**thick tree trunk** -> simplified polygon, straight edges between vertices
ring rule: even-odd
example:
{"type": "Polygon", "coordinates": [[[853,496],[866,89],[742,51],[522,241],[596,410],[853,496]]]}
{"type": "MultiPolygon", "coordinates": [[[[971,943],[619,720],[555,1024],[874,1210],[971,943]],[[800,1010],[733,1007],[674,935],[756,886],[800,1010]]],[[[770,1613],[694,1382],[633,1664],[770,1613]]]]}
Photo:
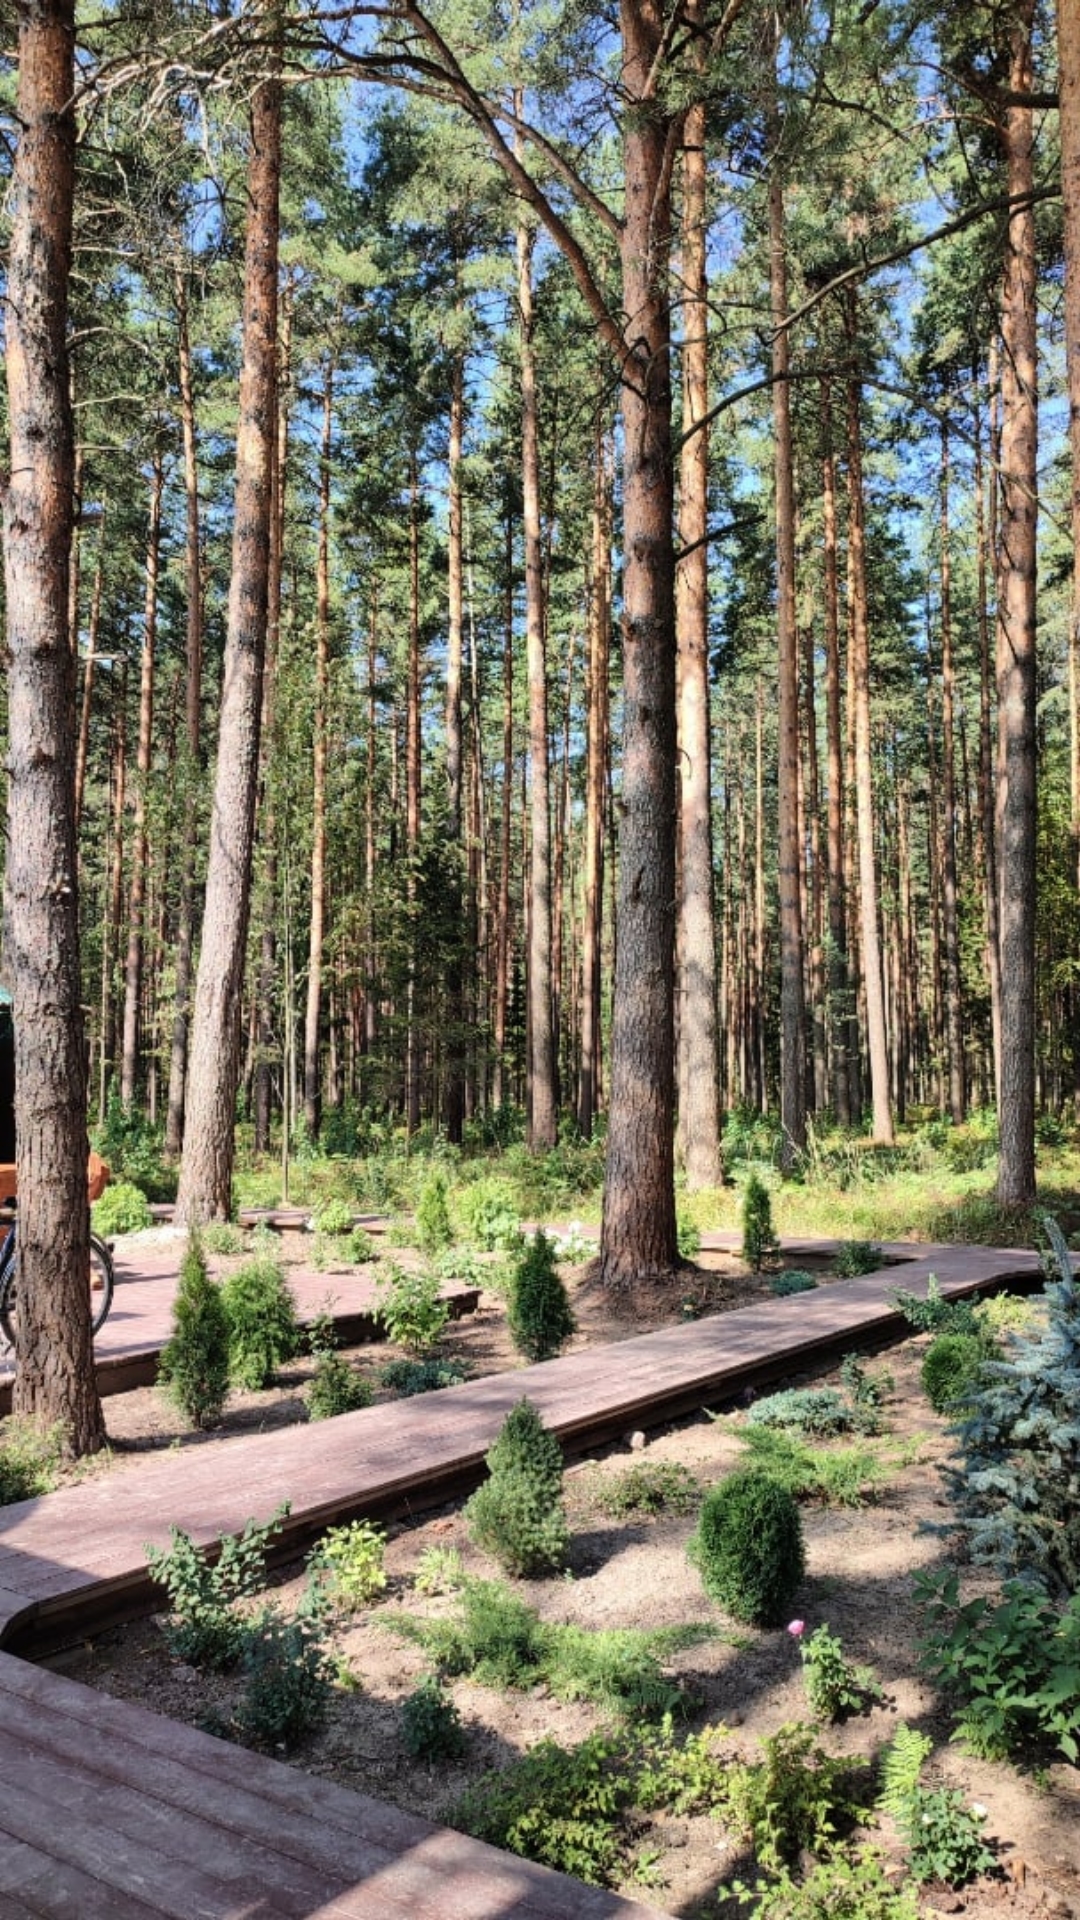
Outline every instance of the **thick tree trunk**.
{"type": "Polygon", "coordinates": [[[683,304],[683,437],[679,481],[679,540],[682,551],[676,578],[680,795],[679,828],[678,1048],[679,1144],[690,1190],[717,1186],[722,1180],[720,1086],[710,762],[708,547],[708,427],[702,424],[708,409],[708,317],[706,259],[707,209],[704,104],[690,107],[683,128],[682,290],[683,304]]]}
{"type": "Polygon", "coordinates": [[[133,840],[128,900],[128,939],[126,956],[121,1073],[121,1098],[125,1108],[133,1106],[137,1088],[139,1034],[143,979],[144,933],[148,854],[147,804],[152,760],[154,689],[161,518],[164,472],[160,446],[154,448],[147,548],[143,637],[140,668],[140,687],[133,840]]]}
{"type": "Polygon", "coordinates": [[[232,569],[203,940],[198,974],[184,1146],[176,1217],[189,1223],[230,1213],[240,1035],[240,1002],[248,924],[266,621],[276,394],[277,263],[281,142],[281,86],[277,76],[261,81],[252,98],[242,355],[232,569]]]}
{"type": "Polygon", "coordinates": [[[623,135],[625,204],[621,241],[622,296],[628,351],[622,372],[624,729],[609,1127],[600,1258],[603,1284],[619,1288],[651,1275],[670,1276],[678,1266],[674,1193],[674,960],[676,801],[675,638],[669,293],[666,280],[670,222],[669,125],[653,91],[665,35],[664,15],[655,0],[621,0],[622,80],[626,104],[623,135]]]}
{"type": "Polygon", "coordinates": [[[17,1269],[20,1303],[14,1409],[43,1429],[57,1425],[71,1454],[98,1449],[106,1438],[93,1367],[90,1321],[85,1058],[81,1006],[75,813],[75,688],[68,605],[73,503],[73,453],[66,336],[74,177],[73,53],[75,12],[69,0],[38,0],[19,13],[17,120],[19,134],[7,199],[10,224],[6,290],[6,366],[10,429],[10,468],[3,495],[9,714],[8,844],[4,896],[4,957],[14,997],[19,1224],[17,1269]]]}
{"type": "Polygon", "coordinates": [[[323,411],[320,451],[316,575],[315,674],[312,765],[313,769],[309,940],[304,1042],[304,1113],[309,1139],[317,1141],[321,1123],[321,1095],[319,1039],[326,909],[327,787],[327,714],[329,671],[330,587],[330,461],[333,418],[333,360],[328,357],[324,370],[323,411]]]}
{"type": "MultiPolygon", "coordinates": [[[[1036,714],[1037,347],[1035,215],[1030,201],[1010,214],[1002,291],[1001,472],[997,633],[998,749],[997,840],[1001,985],[1001,1052],[999,1068],[1000,1150],[996,1199],[1005,1209],[1031,1206],[1036,1197],[1034,1135],[1035,1101],[1036,714]]],[[[1032,107],[1015,103],[1004,109],[1001,126],[1010,198],[1031,195],[1034,185],[1034,135],[1032,107]]],[[[1012,96],[1029,95],[1032,85],[1032,25],[1035,0],[1022,0],[1009,42],[1009,82],[1012,96]]]]}

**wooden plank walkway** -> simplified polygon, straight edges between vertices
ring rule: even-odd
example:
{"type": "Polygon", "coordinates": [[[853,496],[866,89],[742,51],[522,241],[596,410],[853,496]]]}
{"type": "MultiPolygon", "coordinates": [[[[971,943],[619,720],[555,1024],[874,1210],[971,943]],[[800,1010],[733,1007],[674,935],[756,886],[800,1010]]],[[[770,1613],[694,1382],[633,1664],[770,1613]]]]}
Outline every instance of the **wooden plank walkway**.
{"type": "MultiPolygon", "coordinates": [[[[277,1920],[277,1916],[346,1920],[644,1920],[656,1911],[548,1872],[367,1798],[103,1695],[2,1652],[0,1656],[0,1920],[156,1920],[277,1920]]],[[[747,1384],[797,1369],[826,1350],[878,1342],[898,1327],[887,1296],[898,1283],[920,1292],[932,1270],[949,1296],[1037,1274],[1035,1256],[970,1248],[923,1248],[908,1266],[630,1340],[329,1422],[141,1460],[39,1500],[0,1509],[0,1639],[17,1648],[46,1644],[152,1603],[143,1542],[164,1541],[173,1522],[206,1542],[289,1499],[288,1545],[295,1550],[332,1519],[427,1506],[478,1475],[483,1455],[508,1409],[526,1390],[570,1450],[729,1396],[747,1384]]]]}

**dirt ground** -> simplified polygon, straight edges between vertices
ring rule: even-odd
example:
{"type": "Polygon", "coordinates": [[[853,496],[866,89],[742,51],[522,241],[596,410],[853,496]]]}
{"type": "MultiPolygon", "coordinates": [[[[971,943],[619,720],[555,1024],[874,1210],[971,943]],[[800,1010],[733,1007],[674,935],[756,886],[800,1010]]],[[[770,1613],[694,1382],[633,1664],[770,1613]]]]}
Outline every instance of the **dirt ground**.
{"type": "MultiPolygon", "coordinates": [[[[870,1372],[890,1375],[883,1441],[895,1471],[871,1503],[857,1509],[804,1508],[808,1571],[794,1607],[809,1633],[822,1622],[838,1635],[849,1658],[872,1667],[884,1690],[884,1704],[820,1735],[830,1753],[873,1754],[902,1720],[931,1734],[935,1743],[923,1783],[954,1786],[987,1809],[986,1832],[1000,1859],[1000,1873],[958,1893],[929,1888],[922,1899],[923,1914],[960,1913],[972,1920],[1080,1915],[1080,1771],[1061,1763],[1032,1774],[971,1758],[950,1742],[950,1721],[918,1669],[911,1573],[941,1556],[941,1540],[918,1529],[944,1516],[939,1466],[951,1442],[921,1392],[918,1375],[925,1339],[911,1339],[869,1362],[870,1372]]],[[[658,1429],[569,1466],[565,1488],[574,1537],[568,1572],[557,1579],[512,1583],[546,1619],[591,1627],[709,1625],[715,1634],[665,1663],[696,1700],[688,1729],[723,1722],[743,1757],[756,1757],[758,1740],[788,1722],[810,1719],[797,1645],[786,1632],[736,1629],[706,1597],[685,1550],[693,1519],[667,1516],[613,1520],[601,1510],[602,1482],[638,1460],[680,1463],[706,1488],[739,1461],[745,1411],[728,1409],[658,1429]]],[[[402,1740],[401,1707],[428,1664],[423,1651],[391,1630],[390,1614],[452,1611],[453,1597],[424,1598],[412,1585],[418,1560],[431,1545],[457,1548],[468,1572],[494,1578],[499,1571],[471,1545],[458,1508],[388,1530],[385,1594],[339,1631],[336,1646],[357,1684],[336,1691],[325,1728],[287,1758],[298,1766],[443,1821],[466,1786],[546,1737],[570,1745],[602,1723],[596,1708],[536,1692],[502,1693],[459,1678],[452,1691],[468,1737],[464,1757],[433,1766],[410,1760],[402,1740]]],[[[237,1682],[206,1677],[169,1656],[157,1618],[106,1635],[62,1659],[71,1676],[192,1723],[229,1725],[237,1682]]],[[[748,1865],[740,1846],[712,1820],[664,1817],[643,1827],[638,1845],[659,1860],[644,1882],[629,1880],[623,1888],[676,1915],[712,1917],[736,1912],[721,1889],[748,1865]]],[[[684,1315],[742,1305],[768,1286],[719,1254],[708,1257],[675,1298],[628,1300],[616,1313],[591,1285],[585,1267],[569,1276],[579,1325],[574,1344],[617,1339],[684,1315]]],[[[119,1455],[174,1443],[213,1446],[220,1435],[191,1436],[155,1390],[144,1390],[106,1402],[109,1430],[119,1455]]],[[[450,1328],[443,1348],[478,1374],[519,1364],[508,1341],[502,1303],[485,1293],[479,1312],[450,1328]]],[[[300,1361],[270,1393],[235,1396],[220,1433],[253,1430],[304,1416],[303,1389],[311,1364],[300,1361]]],[[[286,1606],[300,1595],[302,1568],[278,1574],[275,1599],[286,1606]]],[[[350,1357],[374,1375],[392,1350],[366,1346],[350,1357]]]]}

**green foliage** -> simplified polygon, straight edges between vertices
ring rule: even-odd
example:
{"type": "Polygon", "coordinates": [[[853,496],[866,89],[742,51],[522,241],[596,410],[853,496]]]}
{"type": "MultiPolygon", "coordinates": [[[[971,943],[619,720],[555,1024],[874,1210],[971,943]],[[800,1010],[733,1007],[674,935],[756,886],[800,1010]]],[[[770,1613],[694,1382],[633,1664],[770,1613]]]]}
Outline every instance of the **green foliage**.
{"type": "Polygon", "coordinates": [[[374,1394],[370,1380],[355,1369],[341,1353],[331,1348],[324,1348],[317,1353],[315,1370],[307,1389],[306,1397],[309,1419],[316,1420],[331,1418],[372,1405],[374,1394]]]}
{"type": "Polygon", "coordinates": [[[785,1390],[755,1401],[748,1410],[747,1418],[750,1425],[793,1429],[798,1432],[819,1436],[828,1436],[852,1430],[856,1423],[851,1405],[836,1388],[823,1387],[785,1390]]]}
{"type": "Polygon", "coordinates": [[[301,1344],[294,1299],[280,1261],[264,1254],[253,1257],[225,1279],[220,1290],[229,1330],[229,1376],[233,1385],[255,1391],[269,1384],[282,1363],[295,1356],[301,1344]]]}
{"type": "Polygon", "coordinates": [[[961,1464],[945,1471],[957,1521],[972,1557],[1006,1576],[1015,1575],[1063,1598],[1080,1590],[1080,1298],[1070,1268],[1068,1250],[1055,1222],[1043,1222],[1054,1246],[1062,1277],[1045,1285],[1045,1319],[1032,1333],[1014,1337],[1004,1358],[989,1362],[965,1405],[959,1443],[961,1464]]]}
{"type": "Polygon", "coordinates": [[[864,1820],[867,1811],[856,1783],[865,1782],[866,1762],[857,1758],[832,1757],[816,1744],[813,1730],[799,1723],[788,1723],[763,1740],[761,1760],[732,1765],[727,1771],[722,1811],[749,1840],[759,1863],[766,1869],[780,1869],[797,1861],[804,1849],[818,1856],[830,1850],[839,1832],[864,1820]]]}
{"type": "Polygon", "coordinates": [[[929,1738],[900,1723],[881,1757],[879,1805],[892,1816],[909,1850],[909,1864],[916,1881],[938,1881],[956,1888],[996,1866],[996,1858],[981,1835],[986,1814],[965,1804],[957,1790],[924,1788],[919,1781],[920,1770],[933,1745],[929,1738]]]}
{"type": "Polygon", "coordinates": [[[1002,1292],[981,1298],[973,1310],[980,1336],[989,1341],[1000,1342],[1014,1334],[1028,1334],[1033,1330],[1039,1313],[1038,1303],[1029,1298],[1002,1292]]]}
{"type": "Polygon", "coordinates": [[[379,1380],[386,1387],[404,1397],[412,1397],[418,1394],[462,1384],[468,1376],[464,1366],[458,1361],[432,1359],[421,1361],[400,1359],[387,1363],[380,1371],[379,1380]]]}
{"type": "Polygon", "coordinates": [[[460,1591],[465,1583],[465,1569],[461,1554],[456,1548],[433,1545],[426,1548],[419,1558],[414,1576],[414,1586],[418,1592],[429,1595],[440,1595],[460,1591]]]}
{"type": "Polygon", "coordinates": [[[839,1849],[832,1850],[799,1879],[785,1866],[764,1890],[760,1887],[750,1889],[737,1884],[733,1889],[747,1912],[747,1920],[919,1920],[919,1907],[915,1895],[891,1881],[879,1853],[862,1847],[855,1859],[839,1849]]]}
{"type": "Polygon", "coordinates": [[[563,1564],[570,1539],[562,1499],[562,1455],[557,1438],[546,1431],[535,1407],[524,1397],[511,1411],[486,1459],[490,1477],[472,1496],[464,1510],[471,1537],[512,1575],[530,1576],[551,1571],[563,1564]]]}
{"type": "Polygon", "coordinates": [[[335,1610],[346,1613],[357,1611],[385,1589],[387,1578],[384,1568],[385,1536],[381,1528],[369,1522],[359,1520],[329,1529],[307,1557],[306,1565],[315,1583],[335,1610]]]}
{"type": "Polygon", "coordinates": [[[147,1562],[155,1579],[164,1587],[172,1609],[167,1628],[168,1643],[175,1655],[193,1665],[220,1670],[235,1664],[241,1653],[248,1624],[236,1603],[257,1593],[264,1586],[267,1548],[289,1510],[285,1504],[264,1524],[249,1520],[240,1534],[222,1536],[216,1558],[208,1558],[183,1529],[171,1528],[169,1548],[146,1547],[147,1562]]]}
{"type": "Polygon", "coordinates": [[[706,1495],[690,1550],[707,1593],[739,1622],[761,1626],[776,1625],[782,1620],[803,1577],[806,1562],[799,1509],[790,1491],[772,1476],[753,1467],[732,1474],[706,1495]]]}
{"type": "Polygon", "coordinates": [[[842,1357],[840,1369],[841,1382],[843,1390],[854,1407],[873,1417],[874,1426],[863,1425],[862,1431],[876,1431],[884,1399],[894,1386],[893,1376],[887,1370],[870,1375],[858,1354],[848,1353],[842,1357]]]}
{"type": "Polygon", "coordinates": [[[977,1334],[941,1333],[933,1340],[923,1359],[920,1375],[922,1387],[934,1410],[940,1414],[947,1413],[968,1399],[977,1389],[978,1380],[988,1356],[984,1342],[977,1334]]]}
{"type": "Polygon", "coordinates": [[[879,1269],[882,1263],[882,1250],[880,1246],[868,1241],[852,1240],[841,1244],[834,1262],[834,1271],[839,1278],[853,1278],[879,1269]]]}
{"type": "Polygon", "coordinates": [[[355,1210],[348,1202],[340,1198],[330,1198],[313,1214],[312,1223],[317,1234],[334,1237],[347,1235],[352,1230],[355,1210]]]}
{"type": "Polygon", "coordinates": [[[428,1256],[434,1256],[450,1246],[454,1236],[447,1201],[447,1182],[444,1174],[436,1169],[431,1172],[421,1190],[415,1217],[417,1244],[428,1256]]]}
{"type": "Polygon", "coordinates": [[[105,1238],[147,1229],[154,1224],[150,1204],[141,1188],[128,1181],[118,1181],[108,1186],[92,1207],[92,1225],[95,1232],[105,1238]]]}
{"type": "Polygon", "coordinates": [[[435,1273],[408,1271],[390,1261],[377,1281],[381,1296],[377,1311],[388,1338],[415,1356],[425,1355],[438,1344],[449,1317],[449,1307],[441,1295],[441,1283],[435,1273]]]}
{"type": "Polygon", "coordinates": [[[786,1269],[770,1277],[769,1287],[770,1293],[776,1297],[786,1297],[816,1289],[818,1284],[816,1279],[809,1271],[797,1269],[786,1269]]]}
{"type": "Polygon", "coordinates": [[[370,1234],[362,1227],[356,1226],[347,1234],[342,1237],[342,1253],[346,1264],[355,1265],[365,1264],[376,1258],[375,1244],[370,1234]]]}
{"type": "Polygon", "coordinates": [[[646,1810],[660,1809],[679,1815],[714,1812],[724,1801],[727,1778],[733,1757],[729,1747],[729,1730],[723,1724],[713,1724],[679,1742],[674,1739],[672,1719],[667,1716],[658,1733],[643,1743],[635,1789],[636,1802],[646,1810]]]}
{"type": "Polygon", "coordinates": [[[1075,1765],[1080,1759],[1080,1594],[1072,1594],[1062,1607],[1034,1588],[1016,1581],[1007,1582],[997,1600],[982,1594],[962,1604],[954,1570],[918,1573],[915,1580],[916,1598],[927,1624],[920,1645],[921,1666],[954,1700],[959,1734],[974,1752],[996,1760],[1054,1747],[1075,1765]]]}
{"type": "Polygon", "coordinates": [[[440,1678],[429,1673],[403,1702],[402,1717],[402,1733],[406,1749],[413,1758],[429,1762],[459,1756],[465,1749],[465,1737],[459,1713],[440,1678]]]}
{"type": "Polygon", "coordinates": [[[771,1196],[768,1189],[758,1175],[752,1171],[747,1180],[742,1203],[742,1258],[752,1271],[758,1272],[779,1252],[779,1243],[773,1223],[771,1196]]]}
{"type": "Polygon", "coordinates": [[[336,1668],[326,1646],[326,1624],[317,1609],[299,1610],[291,1618],[270,1607],[249,1622],[243,1639],[242,1656],[245,1684],[237,1718],[243,1737],[270,1748],[290,1747],[324,1720],[329,1702],[336,1668]]]}
{"type": "Polygon", "coordinates": [[[616,1475],[601,1478],[596,1491],[596,1505],[608,1516],[618,1518],[661,1513],[688,1514],[696,1509],[701,1497],[700,1485],[692,1473],[678,1462],[643,1460],[616,1475]]]}
{"type": "Polygon", "coordinates": [[[807,1697],[815,1719],[832,1723],[863,1712],[872,1704],[880,1703],[883,1697],[882,1690],[870,1667],[853,1664],[844,1653],[840,1639],[823,1623],[807,1640],[802,1636],[802,1622],[794,1622],[788,1630],[794,1634],[797,1626],[807,1697]]]}
{"type": "Polygon", "coordinates": [[[509,1300],[508,1325],[515,1346],[530,1362],[542,1362],[554,1357],[575,1331],[575,1323],[565,1286],[558,1272],[553,1245],[541,1229],[524,1243],[514,1262],[509,1300]]]}
{"type": "Polygon", "coordinates": [[[0,1506],[36,1497],[52,1490],[61,1458],[63,1434],[59,1426],[43,1431],[24,1419],[9,1417],[0,1422],[0,1506]]]}
{"type": "MultiPolygon", "coordinates": [[[[94,1134],[94,1146],[109,1165],[114,1181],[135,1184],[150,1201],[169,1201],[176,1195],[177,1170],[162,1160],[162,1131],[150,1123],[136,1106],[125,1107],[115,1084],[109,1091],[105,1123],[94,1134]]],[[[123,1231],[119,1228],[99,1228],[95,1222],[95,1230],[105,1233],[123,1231]]]]}
{"type": "Polygon", "coordinates": [[[677,1232],[677,1250],[680,1261],[688,1263],[695,1260],[701,1248],[701,1233],[695,1221],[686,1211],[680,1208],[677,1212],[676,1224],[677,1232]]]}
{"type": "Polygon", "coordinates": [[[500,1848],[595,1885],[610,1885],[619,1877],[623,1851],[620,1821],[633,1799],[633,1784],[621,1744],[609,1735],[595,1733],[575,1748],[564,1748],[549,1740],[541,1741],[521,1759],[478,1780],[452,1811],[453,1823],[463,1831],[500,1848]]]}
{"type": "Polygon", "coordinates": [[[945,1333],[975,1335],[978,1330],[974,1307],[969,1300],[950,1301],[943,1297],[937,1276],[931,1272],[928,1278],[925,1298],[903,1289],[891,1291],[888,1300],[915,1332],[945,1333]]]}
{"type": "Polygon", "coordinates": [[[521,1239],[522,1225],[512,1186],[505,1180],[494,1177],[485,1177],[463,1188],[457,1196],[457,1204],[466,1235],[483,1251],[515,1251],[521,1239]]]}
{"type": "Polygon", "coordinates": [[[201,1243],[206,1252],[221,1256],[239,1255],[244,1250],[244,1235],[240,1227],[234,1223],[223,1221],[209,1221],[200,1230],[201,1243]]]}
{"type": "Polygon", "coordinates": [[[827,1449],[811,1446],[789,1432],[763,1427],[749,1427],[741,1436],[753,1465],[783,1483],[797,1500],[820,1500],[827,1506],[860,1507],[889,1475],[889,1464],[879,1451],[869,1444],[827,1449]]]}
{"type": "Polygon", "coordinates": [[[198,1430],[215,1425],[219,1419],[228,1393],[230,1369],[230,1329],[221,1289],[209,1276],[200,1235],[190,1233],[180,1267],[178,1287],[172,1307],[172,1335],[160,1353],[158,1377],[170,1398],[198,1430]]]}

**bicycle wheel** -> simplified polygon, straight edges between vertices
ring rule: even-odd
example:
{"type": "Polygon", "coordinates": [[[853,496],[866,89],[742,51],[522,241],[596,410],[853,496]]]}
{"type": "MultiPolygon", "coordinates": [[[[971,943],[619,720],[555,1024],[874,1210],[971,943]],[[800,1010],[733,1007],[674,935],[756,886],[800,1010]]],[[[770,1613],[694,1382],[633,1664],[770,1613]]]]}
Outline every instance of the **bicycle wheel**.
{"type": "MultiPolygon", "coordinates": [[[[0,1332],[9,1347],[14,1347],[14,1327],[9,1309],[9,1296],[12,1292],[14,1277],[14,1247],[10,1243],[10,1231],[0,1251],[0,1332]]],[[[11,1305],[12,1311],[14,1303],[12,1298],[11,1305]]]]}
{"type": "MultiPolygon", "coordinates": [[[[92,1334],[96,1334],[104,1323],[111,1308],[115,1284],[115,1277],[112,1259],[108,1246],[95,1235],[91,1235],[88,1281],[90,1300],[92,1334]]],[[[8,1344],[14,1346],[18,1309],[15,1269],[12,1262],[0,1284],[0,1327],[8,1344]]]]}

